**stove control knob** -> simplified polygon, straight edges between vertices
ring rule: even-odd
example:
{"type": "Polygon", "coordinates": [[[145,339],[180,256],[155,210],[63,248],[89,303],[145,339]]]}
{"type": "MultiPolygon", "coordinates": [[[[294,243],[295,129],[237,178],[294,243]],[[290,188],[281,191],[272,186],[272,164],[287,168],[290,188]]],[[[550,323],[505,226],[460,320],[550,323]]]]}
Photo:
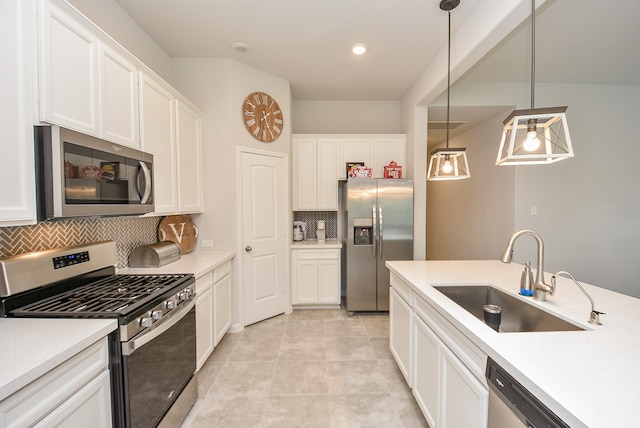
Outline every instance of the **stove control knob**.
{"type": "Polygon", "coordinates": [[[158,320],[161,318],[162,318],[163,313],[162,310],[154,310],[152,313],[152,319],[154,320],[158,320]]]}
{"type": "Polygon", "coordinates": [[[185,301],[183,300],[188,300],[190,296],[190,295],[186,290],[179,293],[178,296],[179,299],[185,301]]]}
{"type": "Polygon", "coordinates": [[[177,302],[173,300],[166,302],[166,308],[170,310],[173,309],[175,309],[177,305],[177,302]]]}
{"type": "Polygon", "coordinates": [[[150,327],[153,323],[153,319],[150,317],[145,317],[140,320],[140,325],[143,327],[150,327]]]}
{"type": "Polygon", "coordinates": [[[189,297],[194,295],[194,290],[191,288],[187,288],[183,291],[185,291],[189,297]]]}

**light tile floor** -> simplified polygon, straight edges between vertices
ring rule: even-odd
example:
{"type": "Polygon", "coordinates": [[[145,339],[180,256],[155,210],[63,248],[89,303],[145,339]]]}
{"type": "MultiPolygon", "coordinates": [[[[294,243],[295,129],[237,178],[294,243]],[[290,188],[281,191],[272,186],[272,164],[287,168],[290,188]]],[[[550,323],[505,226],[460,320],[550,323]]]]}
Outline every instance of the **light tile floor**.
{"type": "Polygon", "coordinates": [[[271,427],[386,427],[428,427],[388,348],[389,322],[388,315],[384,314],[346,316],[345,310],[336,310],[296,310],[291,314],[281,315],[247,327],[243,332],[226,335],[199,373],[199,398],[183,423],[181,428],[222,427],[262,428],[271,427]]]}

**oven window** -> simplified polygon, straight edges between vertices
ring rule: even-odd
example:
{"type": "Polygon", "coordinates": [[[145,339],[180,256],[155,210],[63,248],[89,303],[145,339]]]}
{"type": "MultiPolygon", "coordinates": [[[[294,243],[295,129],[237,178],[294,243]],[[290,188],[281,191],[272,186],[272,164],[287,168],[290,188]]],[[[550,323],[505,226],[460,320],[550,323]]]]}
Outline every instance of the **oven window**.
{"type": "Polygon", "coordinates": [[[132,428],[143,428],[154,427],[161,419],[191,378],[195,371],[196,353],[195,306],[175,325],[155,339],[144,345],[128,356],[124,356],[124,364],[126,376],[125,396],[128,402],[128,419],[132,428]]]}

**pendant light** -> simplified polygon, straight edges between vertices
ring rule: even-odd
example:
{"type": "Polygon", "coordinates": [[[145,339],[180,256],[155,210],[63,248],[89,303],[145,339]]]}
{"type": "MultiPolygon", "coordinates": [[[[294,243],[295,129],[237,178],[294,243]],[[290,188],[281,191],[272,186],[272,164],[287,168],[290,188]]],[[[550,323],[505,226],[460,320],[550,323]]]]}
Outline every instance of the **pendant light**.
{"type": "Polygon", "coordinates": [[[501,141],[495,165],[524,165],[552,163],[575,156],[574,155],[565,114],[567,107],[534,108],[535,76],[535,0],[532,0],[531,23],[531,108],[527,110],[515,110],[505,119],[501,141]]]}
{"type": "Polygon", "coordinates": [[[438,148],[432,152],[429,163],[427,179],[430,181],[455,180],[470,178],[470,172],[467,158],[465,148],[449,148],[450,110],[450,68],[451,46],[451,10],[459,5],[460,0],[442,0],[440,3],[440,9],[448,12],[448,60],[447,65],[448,69],[447,82],[447,118],[446,141],[446,148],[438,148]]]}

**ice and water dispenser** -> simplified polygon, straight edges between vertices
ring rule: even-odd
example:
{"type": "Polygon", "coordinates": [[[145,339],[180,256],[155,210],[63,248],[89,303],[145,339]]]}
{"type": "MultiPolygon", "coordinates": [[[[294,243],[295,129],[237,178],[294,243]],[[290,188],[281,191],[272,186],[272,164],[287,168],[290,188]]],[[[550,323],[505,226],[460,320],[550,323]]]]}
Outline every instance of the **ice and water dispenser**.
{"type": "Polygon", "coordinates": [[[371,218],[354,218],[354,223],[353,234],[354,232],[353,242],[355,246],[360,246],[373,245],[373,222],[371,218]]]}

